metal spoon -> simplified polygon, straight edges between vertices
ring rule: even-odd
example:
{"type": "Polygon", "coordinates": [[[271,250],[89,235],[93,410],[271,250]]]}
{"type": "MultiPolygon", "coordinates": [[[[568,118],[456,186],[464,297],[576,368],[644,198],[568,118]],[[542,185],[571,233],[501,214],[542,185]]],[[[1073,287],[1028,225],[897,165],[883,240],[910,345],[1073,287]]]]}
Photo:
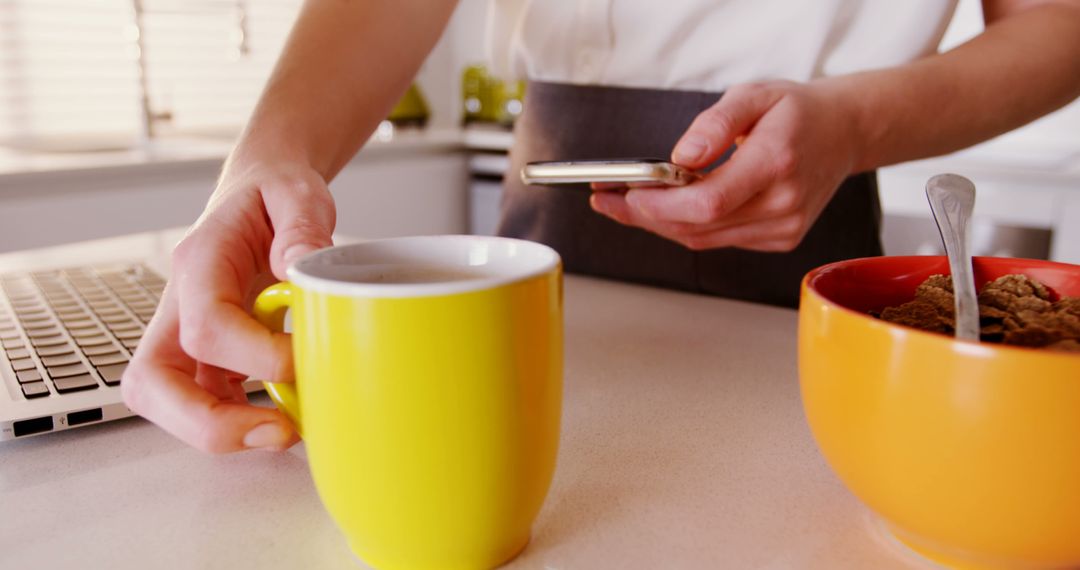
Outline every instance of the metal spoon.
{"type": "Polygon", "coordinates": [[[953,282],[956,322],[955,337],[962,340],[979,340],[978,307],[972,265],[972,260],[968,245],[967,224],[973,210],[975,198],[975,185],[967,178],[953,174],[941,174],[932,177],[927,183],[926,192],[935,220],[945,246],[953,282]]]}

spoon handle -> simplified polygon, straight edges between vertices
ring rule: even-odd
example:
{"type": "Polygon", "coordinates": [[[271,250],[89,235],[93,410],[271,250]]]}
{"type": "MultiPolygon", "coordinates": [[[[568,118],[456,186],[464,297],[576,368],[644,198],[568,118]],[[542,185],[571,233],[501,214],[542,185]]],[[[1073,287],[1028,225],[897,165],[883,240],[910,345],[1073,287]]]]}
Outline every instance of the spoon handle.
{"type": "Polygon", "coordinates": [[[942,237],[949,262],[954,291],[956,324],[956,337],[963,340],[979,340],[978,309],[971,258],[967,236],[967,224],[972,214],[975,197],[975,185],[966,178],[953,174],[942,174],[932,177],[927,184],[926,191],[932,212],[942,237]]]}

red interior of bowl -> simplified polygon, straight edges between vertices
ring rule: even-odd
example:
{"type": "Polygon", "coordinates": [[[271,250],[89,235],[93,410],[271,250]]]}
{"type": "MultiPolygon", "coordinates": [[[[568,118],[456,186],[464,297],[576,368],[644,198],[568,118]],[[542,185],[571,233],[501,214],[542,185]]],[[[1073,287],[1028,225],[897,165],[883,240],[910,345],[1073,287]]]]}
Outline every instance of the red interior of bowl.
{"type": "MultiPolygon", "coordinates": [[[[808,286],[829,300],[841,306],[861,312],[878,311],[885,307],[898,305],[913,300],[916,287],[932,274],[950,274],[946,256],[887,256],[842,261],[820,267],[810,272],[807,279],[808,286]]],[[[1068,296],[1080,296],[1080,265],[1076,265],[1040,260],[1009,258],[976,257],[973,261],[977,289],[981,289],[984,284],[1004,275],[1019,273],[1043,283],[1059,295],[1068,296]]]]}

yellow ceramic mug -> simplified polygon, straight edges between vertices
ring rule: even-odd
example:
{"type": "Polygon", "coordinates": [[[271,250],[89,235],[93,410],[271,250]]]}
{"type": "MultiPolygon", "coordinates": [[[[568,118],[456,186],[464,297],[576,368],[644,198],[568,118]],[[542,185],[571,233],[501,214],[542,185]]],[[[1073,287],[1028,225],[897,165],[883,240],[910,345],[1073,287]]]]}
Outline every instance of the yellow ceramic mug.
{"type": "Polygon", "coordinates": [[[557,254],[547,246],[519,240],[473,236],[430,236],[390,239],[329,248],[307,255],[289,270],[289,282],[274,285],[258,296],[255,315],[267,325],[280,330],[286,309],[291,309],[296,384],[267,384],[272,397],[300,428],[318,494],[357,556],[377,568],[490,568],[509,560],[524,548],[554,472],[560,424],[562,380],[562,321],[561,264],[557,254]]]}

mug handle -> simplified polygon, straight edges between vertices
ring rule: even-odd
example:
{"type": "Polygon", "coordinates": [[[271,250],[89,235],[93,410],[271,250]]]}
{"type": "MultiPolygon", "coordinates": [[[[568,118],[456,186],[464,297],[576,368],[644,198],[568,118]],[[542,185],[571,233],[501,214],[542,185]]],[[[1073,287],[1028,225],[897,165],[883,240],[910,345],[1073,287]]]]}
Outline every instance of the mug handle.
{"type": "MultiPolygon", "coordinates": [[[[269,287],[262,291],[256,299],[253,308],[254,317],[265,326],[276,332],[283,332],[285,313],[291,306],[294,289],[291,283],[285,282],[280,282],[269,287]]],[[[264,381],[263,384],[268,394],[277,406],[292,422],[302,437],[298,400],[296,389],[294,383],[276,383],[264,381]]]]}

